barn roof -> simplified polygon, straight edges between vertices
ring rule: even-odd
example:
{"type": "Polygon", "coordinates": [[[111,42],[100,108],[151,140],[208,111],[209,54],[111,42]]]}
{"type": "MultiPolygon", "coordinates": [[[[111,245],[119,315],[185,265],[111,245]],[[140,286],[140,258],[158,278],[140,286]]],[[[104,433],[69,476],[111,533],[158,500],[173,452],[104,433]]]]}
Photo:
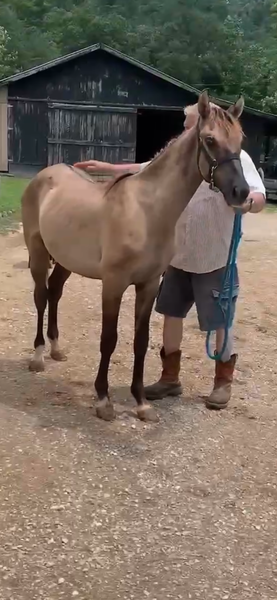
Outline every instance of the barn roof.
{"type": "Polygon", "coordinates": [[[176,79],[162,72],[155,68],[145,64],[127,55],[104,44],[98,43],[52,60],[34,67],[1,80],[0,81],[1,86],[12,83],[27,77],[34,75],[38,73],[65,63],[75,59],[99,50],[102,50],[139,68],[174,85],[194,94],[199,94],[199,90],[176,79]]]}
{"type": "MultiPolygon", "coordinates": [[[[112,48],[105,44],[98,43],[60,57],[18,73],[4,79],[0,80],[0,87],[42,72],[75,59],[97,51],[102,50],[143,70],[171,84],[195,95],[199,95],[200,90],[164,73],[161,71],[142,62],[119,51],[112,48]]],[[[277,115],[272,113],[262,111],[245,106],[245,111],[262,118],[273,119],[277,119],[277,115]]],[[[220,98],[213,97],[214,101],[223,107],[227,107],[232,103],[220,98]]]]}

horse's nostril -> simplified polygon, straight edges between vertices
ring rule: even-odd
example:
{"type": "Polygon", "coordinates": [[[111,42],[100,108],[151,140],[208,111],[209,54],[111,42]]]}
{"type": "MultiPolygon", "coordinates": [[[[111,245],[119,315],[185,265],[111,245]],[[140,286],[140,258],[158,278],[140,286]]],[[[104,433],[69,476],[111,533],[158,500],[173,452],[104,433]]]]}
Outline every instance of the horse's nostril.
{"type": "Polygon", "coordinates": [[[240,198],[244,201],[248,197],[249,193],[249,188],[247,187],[243,187],[240,192],[240,198]]]}
{"type": "Polygon", "coordinates": [[[248,197],[249,192],[248,188],[244,187],[242,187],[234,186],[233,190],[233,194],[234,198],[245,201],[244,200],[248,197]]]}

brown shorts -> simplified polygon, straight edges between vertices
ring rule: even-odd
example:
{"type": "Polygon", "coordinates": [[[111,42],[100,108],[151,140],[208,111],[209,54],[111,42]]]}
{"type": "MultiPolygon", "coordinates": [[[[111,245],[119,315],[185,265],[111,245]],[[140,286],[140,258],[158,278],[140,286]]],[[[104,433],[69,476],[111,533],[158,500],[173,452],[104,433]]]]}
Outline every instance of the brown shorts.
{"type": "MultiPolygon", "coordinates": [[[[221,300],[220,307],[218,303],[218,298],[222,288],[225,267],[209,273],[197,274],[183,271],[172,266],[169,266],[162,280],[157,298],[155,310],[162,315],[180,318],[185,318],[195,302],[197,311],[199,326],[201,331],[214,331],[225,326],[226,315],[228,299],[228,290],[221,300]]],[[[239,291],[239,283],[237,267],[236,267],[231,316],[233,321],[236,303],[239,291]]]]}

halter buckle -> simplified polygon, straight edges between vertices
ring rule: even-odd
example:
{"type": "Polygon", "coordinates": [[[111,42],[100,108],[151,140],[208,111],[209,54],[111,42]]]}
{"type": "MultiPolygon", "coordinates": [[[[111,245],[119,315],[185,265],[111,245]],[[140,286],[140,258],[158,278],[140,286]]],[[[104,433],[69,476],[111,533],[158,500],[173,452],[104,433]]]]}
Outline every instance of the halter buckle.
{"type": "Polygon", "coordinates": [[[217,162],[216,162],[212,165],[210,175],[210,181],[209,188],[213,191],[217,193],[220,191],[215,185],[214,180],[214,173],[216,169],[218,166],[217,162]]]}

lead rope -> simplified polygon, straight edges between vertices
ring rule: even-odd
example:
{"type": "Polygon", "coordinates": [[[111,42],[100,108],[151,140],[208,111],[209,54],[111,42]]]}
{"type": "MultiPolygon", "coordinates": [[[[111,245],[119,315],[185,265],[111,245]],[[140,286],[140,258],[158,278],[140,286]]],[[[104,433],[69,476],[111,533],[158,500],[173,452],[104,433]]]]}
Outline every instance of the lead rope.
{"type": "Polygon", "coordinates": [[[224,338],[223,345],[220,352],[211,353],[210,344],[210,339],[213,332],[212,330],[207,332],[206,343],[206,349],[208,357],[213,360],[220,361],[225,351],[227,345],[229,330],[232,325],[232,307],[234,287],[236,266],[237,253],[242,234],[242,226],[241,228],[242,216],[239,214],[235,214],[233,229],[228,258],[224,274],[222,288],[218,298],[217,302],[224,316],[224,338]],[[226,308],[226,304],[223,305],[222,299],[225,298],[225,303],[227,294],[227,310],[226,308]]]}

